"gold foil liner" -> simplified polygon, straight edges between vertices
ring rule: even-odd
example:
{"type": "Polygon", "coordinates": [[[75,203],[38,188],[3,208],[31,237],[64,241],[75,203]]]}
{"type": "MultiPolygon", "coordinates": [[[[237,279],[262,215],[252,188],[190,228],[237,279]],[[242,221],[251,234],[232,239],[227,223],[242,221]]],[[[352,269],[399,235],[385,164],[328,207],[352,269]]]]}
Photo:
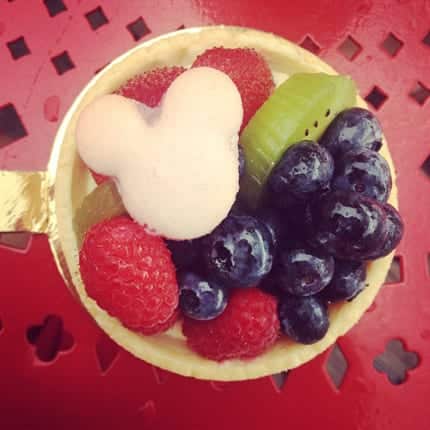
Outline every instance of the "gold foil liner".
{"type": "MultiPolygon", "coordinates": [[[[366,282],[370,285],[353,302],[331,307],[330,312],[331,325],[326,337],[315,345],[299,345],[284,338],[263,355],[251,360],[231,360],[221,363],[211,361],[197,355],[187,347],[181,332],[180,322],[167,332],[156,336],[146,337],[127,329],[117,320],[106,313],[87,295],[79,274],[78,261],[78,240],[73,223],[74,217],[84,198],[94,187],[94,182],[77,154],[74,139],[74,132],[77,118],[83,107],[100,95],[110,93],[128,79],[143,71],[162,66],[177,65],[189,65],[196,56],[207,48],[215,46],[255,48],[268,60],[277,82],[295,72],[322,72],[332,74],[336,73],[332,68],[317,57],[294,44],[272,34],[238,27],[215,26],[188,29],[162,36],[143,43],[115,60],[95,77],[91,81],[77,98],[63,120],[55,140],[47,172],[0,172],[0,232],[29,231],[48,234],[54,258],[65,282],[104,331],[115,341],[137,357],[157,366],[182,375],[214,380],[244,380],[277,373],[300,365],[310,360],[330,346],[356,323],[373,301],[390,267],[393,254],[369,264],[366,282]]],[[[394,167],[386,143],[381,151],[388,162],[395,180],[394,167]]],[[[389,202],[397,207],[397,189],[394,184],[389,202]]],[[[365,102],[358,96],[357,105],[365,107],[365,102]]]]}

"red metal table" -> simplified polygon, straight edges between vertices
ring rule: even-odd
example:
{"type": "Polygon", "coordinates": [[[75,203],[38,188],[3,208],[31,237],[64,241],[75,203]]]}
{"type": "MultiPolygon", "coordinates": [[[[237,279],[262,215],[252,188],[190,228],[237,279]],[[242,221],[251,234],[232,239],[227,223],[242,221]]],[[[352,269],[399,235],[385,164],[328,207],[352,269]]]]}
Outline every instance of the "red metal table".
{"type": "Polygon", "coordinates": [[[69,105],[86,82],[114,57],[148,38],[179,28],[222,23],[253,27],[274,32],[304,46],[356,80],[363,95],[381,120],[398,169],[401,210],[407,225],[406,235],[398,251],[391,277],[359,324],[330,350],[308,364],[285,375],[238,383],[213,383],[189,379],[163,372],[133,358],[106,338],[69,293],[57,271],[45,237],[0,234],[0,429],[95,428],[183,429],[292,428],[405,429],[424,430],[430,428],[430,413],[427,405],[430,394],[430,100],[430,0],[289,0],[241,1],[216,0],[0,0],[0,169],[35,170],[45,168],[56,129],[69,105]],[[397,361],[396,370],[406,367],[405,374],[389,372],[391,381],[380,368],[397,361]]]}

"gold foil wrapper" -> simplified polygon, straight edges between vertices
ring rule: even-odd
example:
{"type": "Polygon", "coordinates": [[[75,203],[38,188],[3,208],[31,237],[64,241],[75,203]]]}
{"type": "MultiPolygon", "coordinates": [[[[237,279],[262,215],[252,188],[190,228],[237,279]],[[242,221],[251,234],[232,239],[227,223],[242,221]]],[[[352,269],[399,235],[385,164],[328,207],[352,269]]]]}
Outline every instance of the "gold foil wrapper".
{"type": "Polygon", "coordinates": [[[48,176],[47,172],[26,172],[4,171],[0,173],[0,232],[11,232],[24,231],[36,233],[49,233],[49,217],[47,191],[48,181],[48,176]]]}

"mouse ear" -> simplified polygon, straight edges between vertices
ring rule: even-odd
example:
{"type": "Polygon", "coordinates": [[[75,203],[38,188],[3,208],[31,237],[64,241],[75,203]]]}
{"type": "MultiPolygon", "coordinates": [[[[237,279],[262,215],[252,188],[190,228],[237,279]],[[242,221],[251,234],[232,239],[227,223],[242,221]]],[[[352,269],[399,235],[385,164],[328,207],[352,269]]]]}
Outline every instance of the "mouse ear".
{"type": "Polygon", "coordinates": [[[213,68],[205,67],[197,67],[188,70],[175,79],[167,91],[162,102],[161,122],[170,126],[200,128],[212,131],[220,130],[229,135],[237,134],[241,126],[243,115],[243,110],[241,98],[236,86],[226,74],[213,68]]]}
{"type": "Polygon", "coordinates": [[[118,169],[126,157],[135,152],[133,146],[139,142],[136,136],[142,135],[142,128],[144,126],[137,102],[118,95],[106,95],[97,99],[85,107],[79,115],[75,134],[78,151],[85,164],[99,173],[110,176],[116,176],[118,169]]]}

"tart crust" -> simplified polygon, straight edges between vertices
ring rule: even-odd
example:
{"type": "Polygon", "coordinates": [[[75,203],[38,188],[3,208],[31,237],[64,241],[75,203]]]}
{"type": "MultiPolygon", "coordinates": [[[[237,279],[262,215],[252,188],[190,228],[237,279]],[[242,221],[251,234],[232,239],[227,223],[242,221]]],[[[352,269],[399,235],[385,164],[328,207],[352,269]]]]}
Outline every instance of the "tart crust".
{"type": "MultiPolygon", "coordinates": [[[[206,49],[214,46],[254,48],[266,58],[278,83],[287,76],[297,72],[322,72],[332,74],[337,73],[319,58],[289,41],[269,33],[236,27],[214,26],[215,27],[194,28],[168,34],[145,42],[116,59],[90,82],[77,98],[67,114],[59,130],[48,170],[55,175],[54,196],[52,211],[55,215],[51,220],[51,246],[63,276],[69,286],[100,327],[116,342],[135,356],[158,367],[186,376],[221,381],[245,380],[273,374],[302,365],[322,352],[353,327],[370,306],[384,281],[394,254],[369,263],[366,282],[368,286],[353,302],[330,306],[330,328],[325,338],[313,345],[300,345],[283,337],[269,350],[257,358],[245,360],[231,360],[220,363],[203,358],[189,349],[182,334],[180,321],[167,332],[159,335],[147,337],[127,329],[117,319],[110,316],[87,295],[79,273],[77,238],[73,221],[75,213],[85,196],[95,186],[88,171],[77,154],[74,137],[77,118],[82,108],[98,96],[112,92],[127,80],[137,74],[161,66],[190,65],[195,57],[206,49]]],[[[394,166],[385,140],[381,152],[389,164],[393,178],[393,187],[389,202],[397,208],[397,194],[394,166]]],[[[357,106],[366,107],[365,101],[358,97],[357,106]]]]}

